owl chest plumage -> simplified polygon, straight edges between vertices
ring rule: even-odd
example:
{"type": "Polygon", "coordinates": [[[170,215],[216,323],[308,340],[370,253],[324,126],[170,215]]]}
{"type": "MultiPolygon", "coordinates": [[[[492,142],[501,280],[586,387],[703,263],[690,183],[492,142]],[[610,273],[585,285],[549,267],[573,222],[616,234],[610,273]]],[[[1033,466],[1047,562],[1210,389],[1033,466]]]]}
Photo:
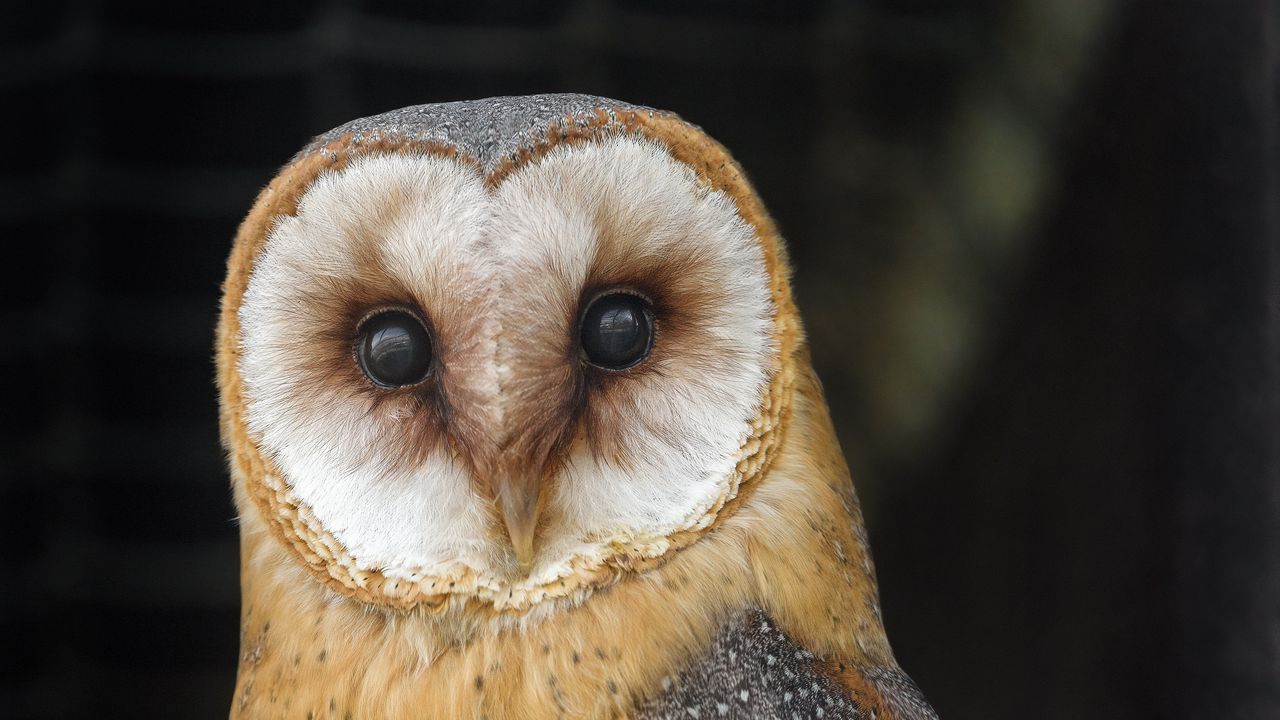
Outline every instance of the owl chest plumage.
{"type": "Polygon", "coordinates": [[[829,717],[931,718],[933,713],[893,661],[880,627],[873,580],[864,571],[871,564],[856,522],[856,510],[830,426],[808,373],[798,383],[790,431],[771,470],[776,483],[750,489],[736,511],[707,536],[645,575],[600,588],[584,599],[525,616],[472,615],[466,605],[427,612],[361,608],[314,581],[290,560],[256,512],[243,516],[244,556],[242,650],[232,717],[374,717],[395,718],[690,717],[764,718],[829,717]],[[795,523],[763,525],[761,517],[788,517],[795,523]]]}

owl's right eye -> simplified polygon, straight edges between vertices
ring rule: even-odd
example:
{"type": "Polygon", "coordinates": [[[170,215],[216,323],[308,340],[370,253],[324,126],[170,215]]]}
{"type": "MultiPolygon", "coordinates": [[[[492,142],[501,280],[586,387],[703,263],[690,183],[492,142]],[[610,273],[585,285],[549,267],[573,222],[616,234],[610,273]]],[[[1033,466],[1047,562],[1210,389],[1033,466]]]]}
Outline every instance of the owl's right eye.
{"type": "Polygon", "coordinates": [[[580,321],[580,344],[585,357],[592,365],[609,370],[623,370],[639,363],[650,353],[654,339],[653,310],[647,301],[635,295],[622,292],[614,292],[597,297],[589,304],[580,321]]]}
{"type": "Polygon", "coordinates": [[[359,338],[356,345],[356,352],[360,367],[367,377],[378,386],[390,388],[412,385],[424,380],[431,369],[432,351],[430,337],[422,322],[414,314],[401,310],[387,310],[371,316],[361,324],[359,338]]]}

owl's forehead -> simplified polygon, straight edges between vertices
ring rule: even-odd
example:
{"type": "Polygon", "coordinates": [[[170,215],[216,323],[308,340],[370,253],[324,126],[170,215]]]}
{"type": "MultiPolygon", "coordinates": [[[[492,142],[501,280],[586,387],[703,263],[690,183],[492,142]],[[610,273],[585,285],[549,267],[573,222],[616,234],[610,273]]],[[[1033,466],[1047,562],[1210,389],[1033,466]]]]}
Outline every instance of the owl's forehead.
{"type": "Polygon", "coordinates": [[[544,94],[413,106],[349,122],[317,137],[294,158],[295,175],[306,183],[291,213],[275,219],[277,225],[304,225],[311,244],[329,243],[318,253],[389,269],[393,280],[417,286],[425,260],[475,274],[502,272],[561,270],[560,281],[577,282],[618,280],[628,264],[633,272],[662,272],[652,261],[656,255],[668,255],[664,267],[679,273],[681,264],[701,265],[698,246],[719,237],[751,235],[777,288],[774,231],[734,163],[712,139],[671,113],[606,98],[577,94],[544,94]],[[705,239],[684,248],[677,236],[705,239]]]}
{"type": "Polygon", "coordinates": [[[672,157],[661,143],[638,135],[615,133],[576,143],[559,145],[537,159],[498,175],[487,174],[469,158],[418,146],[404,146],[390,152],[367,152],[350,159],[340,168],[321,172],[300,200],[296,215],[321,215],[323,220],[339,227],[338,217],[323,217],[326,211],[340,206],[348,218],[390,222],[422,218],[422,213],[457,214],[457,219],[478,222],[509,220],[512,213],[523,211],[566,214],[589,209],[598,221],[602,219],[652,223],[665,203],[684,208],[714,192],[690,167],[672,157]]]}
{"type": "MultiPolygon", "coordinates": [[[[589,281],[588,270],[594,270],[602,282],[627,269],[660,272],[663,267],[694,266],[725,254],[725,245],[755,244],[753,229],[743,220],[733,199],[713,188],[657,141],[618,132],[583,142],[559,145],[537,160],[514,169],[495,182],[474,163],[455,155],[422,150],[362,154],[338,169],[321,173],[302,197],[294,214],[279,221],[267,249],[297,254],[297,265],[324,275],[338,268],[364,268],[414,286],[439,281],[441,273],[466,273],[496,281],[529,272],[579,285],[589,281]]],[[[759,265],[761,252],[756,246],[754,263],[759,265]]]]}

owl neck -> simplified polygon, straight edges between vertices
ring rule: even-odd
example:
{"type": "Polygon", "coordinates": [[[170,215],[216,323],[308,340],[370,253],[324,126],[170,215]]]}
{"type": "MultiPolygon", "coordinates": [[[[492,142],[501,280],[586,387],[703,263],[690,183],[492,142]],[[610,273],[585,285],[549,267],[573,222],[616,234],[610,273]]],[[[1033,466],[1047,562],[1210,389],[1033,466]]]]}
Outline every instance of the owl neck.
{"type": "Polygon", "coordinates": [[[665,677],[706,651],[718,629],[746,610],[761,609],[798,643],[834,666],[896,668],[879,619],[877,591],[857,501],[817,383],[809,370],[799,373],[781,450],[772,465],[719,527],[660,566],[593,593],[580,603],[540,606],[520,618],[457,608],[441,613],[374,609],[339,595],[316,582],[279,544],[237,481],[237,499],[242,515],[242,605],[240,665],[231,716],[365,717],[374,707],[386,717],[605,717],[628,713],[635,703],[659,690],[665,677]]]}

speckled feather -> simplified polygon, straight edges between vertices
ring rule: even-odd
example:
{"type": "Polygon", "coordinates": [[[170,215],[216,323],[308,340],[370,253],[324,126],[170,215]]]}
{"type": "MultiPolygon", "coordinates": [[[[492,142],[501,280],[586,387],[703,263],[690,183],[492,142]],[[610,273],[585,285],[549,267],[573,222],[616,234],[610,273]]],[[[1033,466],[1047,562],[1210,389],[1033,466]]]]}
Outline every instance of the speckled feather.
{"type": "Polygon", "coordinates": [[[815,667],[817,660],[814,654],[798,646],[762,611],[754,610],[734,619],[721,630],[709,651],[672,678],[663,680],[663,693],[642,705],[636,715],[637,720],[674,720],[678,718],[751,718],[761,720],[789,720],[794,717],[810,718],[823,717],[835,720],[865,720],[842,687],[815,667]]]}
{"type": "Polygon", "coordinates": [[[317,137],[296,156],[295,160],[317,150],[348,134],[355,144],[393,139],[404,142],[428,142],[450,147],[480,162],[485,171],[489,172],[537,142],[551,126],[583,126],[599,120],[601,112],[611,117],[622,111],[633,111],[659,115],[671,115],[662,111],[609,99],[581,94],[543,94],[519,97],[502,97],[412,106],[348,122],[317,137]]]}
{"type": "MultiPolygon", "coordinates": [[[[636,720],[672,720],[692,718],[749,718],[753,720],[791,720],[795,718],[828,718],[834,720],[869,720],[877,715],[873,709],[859,709],[844,686],[837,682],[815,654],[801,647],[763,611],[756,609],[737,616],[721,629],[709,651],[673,676],[663,679],[661,693],[637,707],[636,720]]],[[[896,720],[936,720],[936,715],[909,677],[899,670],[875,667],[860,670],[877,687],[896,720]]]]}

